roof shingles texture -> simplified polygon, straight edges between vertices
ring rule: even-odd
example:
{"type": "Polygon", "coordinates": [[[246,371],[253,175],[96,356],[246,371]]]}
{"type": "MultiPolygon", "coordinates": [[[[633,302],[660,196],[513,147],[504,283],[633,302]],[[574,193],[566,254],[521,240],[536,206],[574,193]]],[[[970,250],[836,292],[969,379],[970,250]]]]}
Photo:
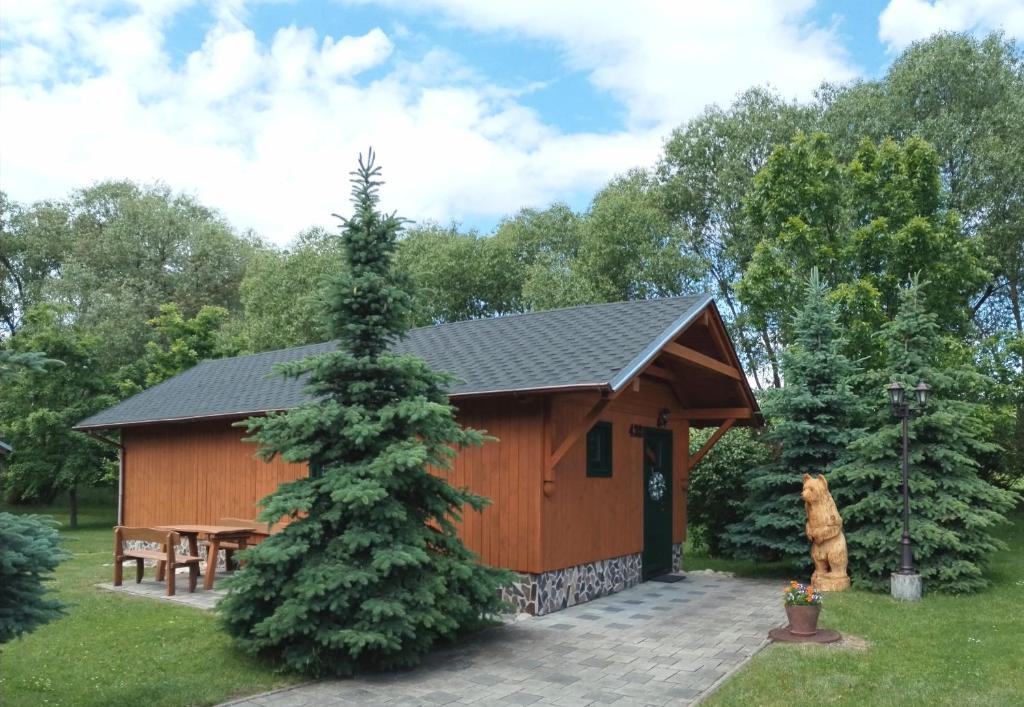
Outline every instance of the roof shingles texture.
{"type": "MultiPolygon", "coordinates": [[[[473,320],[414,329],[391,350],[421,356],[435,370],[450,372],[459,379],[448,390],[452,396],[557,388],[611,386],[616,377],[642,360],[711,300],[705,296],[682,297],[592,305],[487,319],[473,320]]],[[[205,362],[78,423],[77,428],[115,427],[154,421],[238,415],[293,408],[307,400],[302,382],[272,375],[272,365],[334,350],[335,343],[331,342],[205,362]]]]}

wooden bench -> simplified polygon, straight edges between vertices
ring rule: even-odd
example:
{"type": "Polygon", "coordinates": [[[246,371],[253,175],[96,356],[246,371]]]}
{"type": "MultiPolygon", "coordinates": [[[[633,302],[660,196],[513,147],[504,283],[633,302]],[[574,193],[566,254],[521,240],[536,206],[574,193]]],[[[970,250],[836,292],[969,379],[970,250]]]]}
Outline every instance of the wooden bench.
{"type": "Polygon", "coordinates": [[[163,581],[166,573],[167,596],[175,596],[175,568],[185,566],[189,567],[189,591],[194,593],[199,575],[199,556],[177,554],[180,538],[178,533],[147,528],[116,526],[115,531],[114,586],[121,586],[123,578],[123,561],[134,560],[136,564],[136,582],[140,583],[143,577],[145,560],[152,560],[156,562],[156,581],[163,581]],[[154,543],[160,546],[159,550],[125,548],[125,541],[154,543]]]}

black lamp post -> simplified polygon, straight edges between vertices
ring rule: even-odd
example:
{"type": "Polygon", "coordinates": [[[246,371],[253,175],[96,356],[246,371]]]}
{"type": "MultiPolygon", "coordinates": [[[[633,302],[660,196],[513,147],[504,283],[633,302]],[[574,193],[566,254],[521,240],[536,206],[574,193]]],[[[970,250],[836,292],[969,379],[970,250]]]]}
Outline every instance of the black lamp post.
{"type": "Polygon", "coordinates": [[[909,492],[908,471],[909,465],[908,442],[908,422],[910,417],[922,414],[924,408],[927,404],[931,388],[922,380],[912,391],[917,404],[913,407],[905,397],[905,388],[895,380],[887,389],[893,410],[902,422],[902,481],[903,503],[903,533],[901,543],[901,561],[899,574],[910,575],[915,574],[913,563],[913,556],[909,531],[909,492]]]}

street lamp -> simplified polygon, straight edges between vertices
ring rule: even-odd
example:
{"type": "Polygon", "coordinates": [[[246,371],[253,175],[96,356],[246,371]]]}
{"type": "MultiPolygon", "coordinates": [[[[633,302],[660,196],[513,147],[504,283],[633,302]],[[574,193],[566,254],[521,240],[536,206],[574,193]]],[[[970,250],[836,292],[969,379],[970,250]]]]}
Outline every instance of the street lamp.
{"type": "Polygon", "coordinates": [[[928,402],[931,390],[930,386],[921,380],[912,390],[914,405],[907,399],[906,390],[898,381],[894,381],[886,388],[894,414],[902,420],[902,482],[903,504],[903,532],[901,542],[901,557],[900,568],[897,574],[903,576],[904,580],[900,581],[894,574],[893,581],[893,596],[905,599],[920,599],[920,579],[914,570],[912,549],[909,530],[909,486],[908,475],[909,467],[908,430],[910,417],[921,415],[928,402]],[[902,590],[898,591],[898,585],[902,590]]]}

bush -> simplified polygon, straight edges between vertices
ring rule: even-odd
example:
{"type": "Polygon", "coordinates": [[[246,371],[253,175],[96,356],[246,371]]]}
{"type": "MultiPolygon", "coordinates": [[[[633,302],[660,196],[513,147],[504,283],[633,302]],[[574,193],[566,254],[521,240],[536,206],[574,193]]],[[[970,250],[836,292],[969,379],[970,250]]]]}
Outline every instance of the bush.
{"type": "MultiPolygon", "coordinates": [[[[752,469],[767,463],[771,455],[770,447],[759,441],[752,428],[734,428],[725,434],[703,460],[690,471],[688,495],[688,518],[689,532],[694,543],[706,546],[709,557],[721,556],[723,549],[722,537],[727,526],[740,520],[746,479],[752,469]]],[[[714,430],[694,430],[691,440],[691,454],[700,448],[714,430]]]]}
{"type": "Polygon", "coordinates": [[[44,583],[62,559],[57,531],[52,520],[41,516],[12,514],[0,511],[0,611],[0,645],[55,619],[63,613],[63,604],[47,597],[44,583]]]}

